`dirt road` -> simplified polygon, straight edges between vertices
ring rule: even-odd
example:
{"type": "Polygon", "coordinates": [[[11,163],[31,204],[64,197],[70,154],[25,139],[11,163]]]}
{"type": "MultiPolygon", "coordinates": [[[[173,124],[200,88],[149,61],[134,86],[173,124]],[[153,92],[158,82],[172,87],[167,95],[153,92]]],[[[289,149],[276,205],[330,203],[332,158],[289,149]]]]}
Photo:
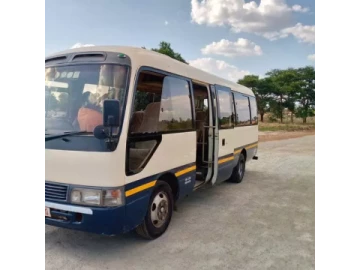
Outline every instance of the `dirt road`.
{"type": "Polygon", "coordinates": [[[159,239],[149,242],[132,234],[111,238],[45,226],[46,244],[45,262],[48,269],[185,269],[314,269],[315,183],[315,136],[307,136],[300,138],[259,143],[258,160],[249,162],[243,183],[237,184],[224,183],[214,188],[194,193],[180,204],[167,233],[159,239]]]}
{"type": "Polygon", "coordinates": [[[289,139],[302,137],[304,136],[315,135],[315,130],[305,130],[303,131],[273,131],[259,132],[259,141],[262,142],[280,140],[289,139]]]}

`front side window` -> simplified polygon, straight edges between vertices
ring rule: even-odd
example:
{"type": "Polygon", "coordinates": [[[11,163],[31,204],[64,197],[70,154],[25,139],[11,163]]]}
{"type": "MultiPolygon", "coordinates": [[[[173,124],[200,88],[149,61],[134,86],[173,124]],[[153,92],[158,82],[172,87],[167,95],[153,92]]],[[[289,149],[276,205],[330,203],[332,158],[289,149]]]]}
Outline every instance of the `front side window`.
{"type": "Polygon", "coordinates": [[[162,134],[188,131],[193,129],[192,103],[191,98],[189,82],[183,79],[149,71],[142,71],[139,75],[135,91],[134,105],[132,115],[129,126],[129,132],[127,152],[127,174],[134,174],[140,172],[146,165],[152,154],[160,142],[162,134]]]}
{"type": "Polygon", "coordinates": [[[92,133],[97,125],[102,125],[103,121],[103,103],[105,99],[119,99],[122,107],[125,103],[125,87],[128,69],[127,67],[115,65],[101,65],[95,64],[93,65],[79,65],[51,67],[45,68],[45,124],[46,134],[60,134],[66,132],[71,132],[82,131],[92,133]]]}
{"type": "Polygon", "coordinates": [[[134,108],[131,121],[130,122],[130,133],[135,134],[144,133],[142,134],[151,133],[178,132],[192,130],[193,128],[192,112],[190,90],[188,81],[181,79],[150,72],[142,72],[139,76],[139,80],[137,84],[137,88],[135,93],[134,108]]]}

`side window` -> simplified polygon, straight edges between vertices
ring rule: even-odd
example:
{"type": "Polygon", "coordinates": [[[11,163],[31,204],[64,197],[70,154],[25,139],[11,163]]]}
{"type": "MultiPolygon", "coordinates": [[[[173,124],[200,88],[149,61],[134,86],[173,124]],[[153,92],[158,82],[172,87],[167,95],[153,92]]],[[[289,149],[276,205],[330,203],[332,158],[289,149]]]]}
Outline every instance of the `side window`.
{"type": "Polygon", "coordinates": [[[250,125],[250,111],[249,98],[239,93],[236,93],[235,91],[234,95],[236,112],[236,126],[243,126],[250,125]]]}
{"type": "Polygon", "coordinates": [[[145,72],[140,74],[134,101],[134,110],[130,124],[130,133],[146,133],[167,132],[191,130],[193,128],[192,109],[189,83],[185,80],[160,74],[145,72]]]}
{"type": "Polygon", "coordinates": [[[160,131],[168,132],[169,131],[184,131],[193,129],[192,110],[191,102],[190,89],[188,81],[181,79],[168,76],[164,78],[162,90],[160,115],[159,117],[160,131]]]}
{"type": "Polygon", "coordinates": [[[129,130],[130,134],[149,133],[154,133],[159,131],[158,126],[160,111],[162,88],[164,76],[159,74],[148,72],[141,72],[139,75],[134,101],[133,111],[129,126],[129,130]]]}
{"type": "Polygon", "coordinates": [[[258,114],[256,98],[255,97],[251,97],[249,98],[250,100],[251,116],[251,124],[253,125],[257,125],[258,123],[258,114]]]}
{"type": "Polygon", "coordinates": [[[149,160],[159,144],[161,140],[159,133],[166,132],[179,132],[193,129],[192,107],[189,83],[185,80],[149,71],[142,71],[139,75],[134,101],[133,111],[129,126],[129,132],[127,148],[127,175],[138,173],[143,170],[149,160]]]}
{"type": "Polygon", "coordinates": [[[219,116],[220,128],[224,128],[223,129],[232,127],[232,117],[233,113],[232,108],[232,100],[231,93],[232,92],[219,89],[217,89],[218,100],[219,106],[219,116]]]}

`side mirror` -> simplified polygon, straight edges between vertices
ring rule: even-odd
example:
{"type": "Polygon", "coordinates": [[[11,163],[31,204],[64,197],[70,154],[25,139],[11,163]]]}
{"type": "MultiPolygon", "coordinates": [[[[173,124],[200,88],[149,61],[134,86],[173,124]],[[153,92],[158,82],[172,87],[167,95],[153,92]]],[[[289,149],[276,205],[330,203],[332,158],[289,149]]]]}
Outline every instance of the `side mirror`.
{"type": "Polygon", "coordinates": [[[103,107],[103,126],[106,127],[119,127],[120,121],[120,102],[117,100],[112,100],[108,99],[110,100],[104,100],[103,107]]]}

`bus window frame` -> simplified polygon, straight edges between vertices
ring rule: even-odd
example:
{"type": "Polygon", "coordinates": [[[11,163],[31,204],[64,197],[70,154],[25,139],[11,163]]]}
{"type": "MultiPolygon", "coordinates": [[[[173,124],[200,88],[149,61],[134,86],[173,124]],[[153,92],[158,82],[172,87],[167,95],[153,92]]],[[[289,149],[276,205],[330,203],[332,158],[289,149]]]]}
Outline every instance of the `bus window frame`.
{"type": "MultiPolygon", "coordinates": [[[[134,84],[134,87],[132,95],[132,99],[130,105],[131,106],[130,111],[128,122],[128,132],[127,136],[134,136],[141,135],[139,134],[135,135],[130,133],[129,125],[131,120],[132,114],[134,113],[135,103],[135,97],[139,80],[139,79],[141,72],[146,71],[156,73],[160,75],[168,76],[183,80],[188,82],[189,86],[190,98],[191,104],[192,128],[187,130],[164,131],[162,131],[151,133],[154,134],[161,134],[161,135],[177,133],[192,132],[196,131],[195,114],[195,106],[193,89],[192,80],[186,77],[185,77],[175,74],[158,69],[148,66],[141,66],[138,70],[136,76],[134,84]]],[[[145,135],[147,134],[142,134],[143,135],[147,136],[145,135]]]]}
{"type": "MultiPolygon", "coordinates": [[[[62,140],[53,140],[45,142],[45,149],[56,150],[70,151],[89,152],[115,152],[118,147],[120,142],[120,138],[123,134],[123,127],[125,120],[125,116],[127,107],[126,102],[128,99],[131,81],[131,78],[133,69],[130,61],[130,64],[126,63],[112,61],[104,61],[94,62],[90,61],[78,62],[72,62],[71,63],[69,59],[67,62],[51,63],[45,63],[45,68],[51,68],[72,66],[95,65],[108,65],[123,66],[127,68],[126,85],[124,98],[125,102],[121,109],[120,113],[122,116],[119,123],[120,127],[118,131],[114,136],[116,140],[116,146],[112,148],[109,148],[106,143],[106,139],[100,140],[102,142],[99,144],[99,139],[95,138],[95,136],[72,136],[72,144],[66,143],[62,140]],[[86,143],[83,141],[86,140],[86,143]]],[[[71,58],[75,56],[71,53],[69,57],[67,53],[64,56],[71,58]]],[[[49,58],[50,60],[53,58],[49,58]]]]}
{"type": "Polygon", "coordinates": [[[250,124],[251,126],[255,126],[258,125],[259,121],[258,116],[258,106],[256,96],[253,97],[251,96],[248,97],[249,102],[250,116],[250,124]],[[256,110],[257,114],[256,113],[257,119],[256,123],[253,123],[252,111],[251,100],[250,102],[251,98],[253,98],[255,102],[256,106],[256,110]]]}
{"type": "Polygon", "coordinates": [[[244,127],[253,126],[257,124],[252,124],[251,119],[251,110],[250,97],[252,97],[252,96],[244,94],[240,92],[232,91],[233,93],[234,99],[234,103],[235,113],[236,123],[235,127],[239,128],[244,127]],[[250,119],[250,123],[245,125],[241,125],[237,126],[238,122],[238,117],[236,103],[235,94],[238,94],[243,96],[247,98],[248,102],[249,113],[250,119]]]}
{"type": "Polygon", "coordinates": [[[154,154],[162,141],[162,136],[168,134],[182,133],[191,132],[196,132],[195,113],[195,104],[194,97],[192,80],[188,78],[162,70],[148,66],[141,66],[137,71],[136,77],[135,77],[131,103],[128,104],[132,107],[129,108],[130,112],[127,121],[128,129],[126,141],[125,171],[126,176],[130,176],[135,175],[143,171],[154,154]],[[186,130],[162,131],[146,134],[141,133],[137,134],[130,133],[130,126],[131,118],[134,112],[135,108],[135,98],[139,81],[140,75],[144,71],[150,72],[165,76],[181,79],[187,82],[189,86],[190,103],[192,120],[192,129],[186,130]],[[135,172],[130,170],[129,163],[130,143],[134,142],[145,141],[149,141],[152,140],[156,140],[156,144],[148,156],[143,162],[143,167],[135,172]]]}
{"type": "Polygon", "coordinates": [[[232,91],[230,87],[223,86],[223,85],[216,84],[214,85],[215,89],[216,99],[217,104],[218,122],[218,129],[221,130],[234,129],[235,125],[234,120],[233,122],[234,114],[234,109],[232,96],[232,91]],[[229,99],[231,110],[232,112],[230,117],[232,122],[231,125],[231,127],[221,127],[221,117],[220,119],[221,115],[220,104],[218,96],[218,88],[222,89],[220,90],[226,90],[223,92],[227,92],[229,95],[229,99]]]}

